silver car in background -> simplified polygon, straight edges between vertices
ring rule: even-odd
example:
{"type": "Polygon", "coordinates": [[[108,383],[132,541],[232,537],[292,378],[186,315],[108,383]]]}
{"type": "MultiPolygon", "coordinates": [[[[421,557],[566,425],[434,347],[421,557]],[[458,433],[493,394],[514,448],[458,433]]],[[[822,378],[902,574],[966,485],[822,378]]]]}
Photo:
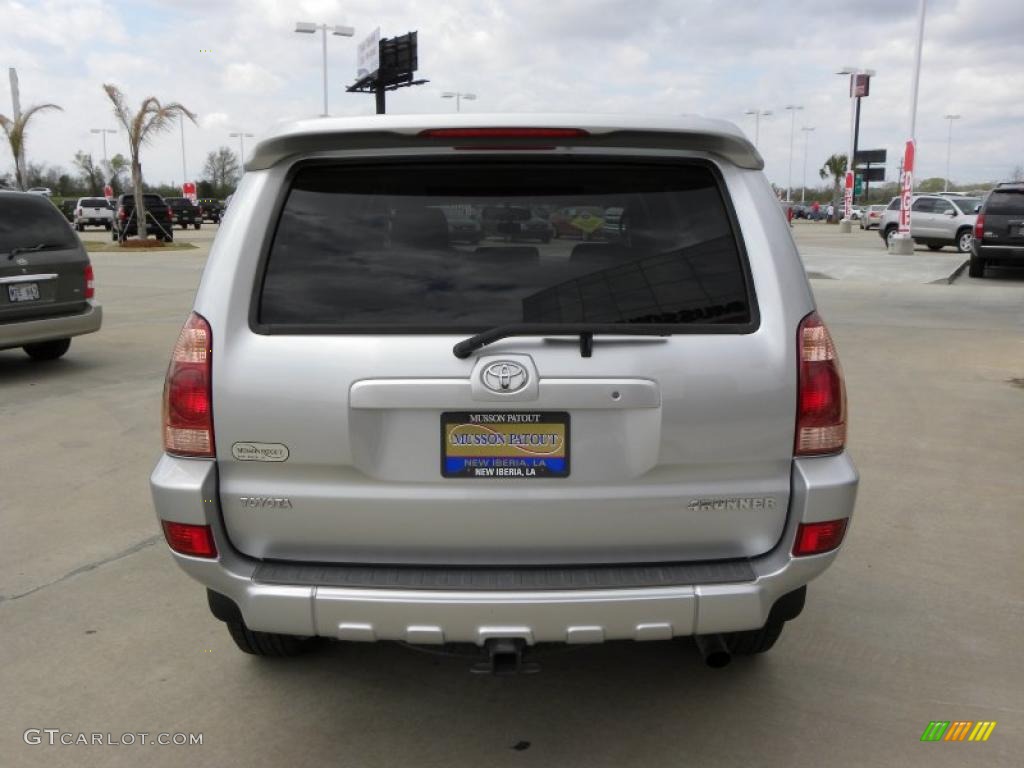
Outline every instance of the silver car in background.
{"type": "Polygon", "coordinates": [[[156,511],[175,561],[207,589],[209,605],[243,652],[286,656],[308,649],[313,639],[478,645],[484,670],[515,671],[533,644],[693,638],[708,664],[721,666],[733,655],[766,652],[803,607],[807,584],[833,563],[853,512],[858,476],[846,448],[846,398],[835,345],[819,315],[797,250],[751,144],[732,123],[694,118],[456,114],[308,120],[283,129],[257,145],[209,257],[194,305],[174,348],[164,393],[164,452],[150,478],[156,511]],[[593,235],[522,244],[497,235],[475,243],[453,242],[446,210],[473,216],[490,205],[554,217],[560,212],[621,209],[615,239],[593,235]]]}
{"type": "MultiPolygon", "coordinates": [[[[911,236],[916,243],[926,245],[931,251],[952,245],[960,253],[970,253],[976,218],[976,211],[981,202],[981,198],[969,197],[955,197],[944,194],[914,195],[911,207],[911,236]]],[[[878,228],[880,235],[887,247],[898,232],[900,197],[894,197],[883,214],[878,228]]]]}

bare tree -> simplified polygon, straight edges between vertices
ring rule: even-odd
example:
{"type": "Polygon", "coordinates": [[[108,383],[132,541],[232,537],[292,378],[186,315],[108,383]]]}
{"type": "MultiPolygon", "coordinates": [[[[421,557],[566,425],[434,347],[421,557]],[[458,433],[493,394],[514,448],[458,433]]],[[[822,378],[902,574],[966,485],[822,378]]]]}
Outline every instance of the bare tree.
{"type": "Polygon", "coordinates": [[[141,147],[155,136],[172,128],[179,118],[187,117],[195,123],[196,115],[179,103],[162,104],[153,96],[144,99],[138,111],[131,114],[124,95],[114,84],[104,84],[103,89],[113,104],[115,116],[126,130],[131,157],[130,169],[135,201],[135,213],[138,237],[146,238],[146,215],[144,205],[142,174],[140,158],[141,147]]]}
{"type": "Polygon", "coordinates": [[[1012,170],[1011,173],[1011,180],[1016,181],[1014,182],[1024,181],[1024,165],[1017,164],[1012,170]]]}
{"type": "Polygon", "coordinates": [[[93,162],[92,155],[79,150],[75,155],[74,164],[78,170],[83,181],[88,190],[87,194],[96,195],[101,194],[104,181],[104,177],[103,170],[93,162]]]}
{"type": "Polygon", "coordinates": [[[0,126],[6,134],[15,162],[15,180],[18,188],[25,190],[24,177],[25,170],[22,166],[21,161],[25,144],[27,126],[29,122],[36,113],[46,110],[53,109],[63,111],[60,106],[48,103],[30,106],[16,120],[0,114],[0,126]]]}
{"type": "Polygon", "coordinates": [[[106,183],[110,185],[114,190],[115,194],[119,194],[125,187],[124,178],[129,169],[129,161],[121,154],[117,153],[108,160],[104,162],[104,167],[106,183]]]}
{"type": "Polygon", "coordinates": [[[226,146],[221,146],[218,150],[208,153],[203,172],[203,178],[212,184],[215,196],[224,196],[230,188],[236,184],[240,169],[240,164],[236,154],[226,146]]]}

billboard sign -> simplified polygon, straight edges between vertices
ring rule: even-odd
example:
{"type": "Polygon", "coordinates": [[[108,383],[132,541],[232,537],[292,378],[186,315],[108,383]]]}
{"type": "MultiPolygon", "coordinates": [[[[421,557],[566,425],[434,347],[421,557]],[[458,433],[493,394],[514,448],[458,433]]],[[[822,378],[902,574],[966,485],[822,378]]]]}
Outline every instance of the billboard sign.
{"type": "Polygon", "coordinates": [[[899,234],[909,236],[910,232],[911,209],[913,190],[913,170],[915,155],[915,140],[908,140],[905,146],[904,161],[898,229],[899,234]]]}
{"type": "Polygon", "coordinates": [[[857,150],[855,157],[855,164],[859,166],[866,164],[885,164],[887,157],[887,150],[883,149],[873,149],[869,150],[857,150]]]}
{"type": "Polygon", "coordinates": [[[377,72],[379,68],[380,28],[378,27],[357,45],[357,79],[368,77],[377,72]]]}

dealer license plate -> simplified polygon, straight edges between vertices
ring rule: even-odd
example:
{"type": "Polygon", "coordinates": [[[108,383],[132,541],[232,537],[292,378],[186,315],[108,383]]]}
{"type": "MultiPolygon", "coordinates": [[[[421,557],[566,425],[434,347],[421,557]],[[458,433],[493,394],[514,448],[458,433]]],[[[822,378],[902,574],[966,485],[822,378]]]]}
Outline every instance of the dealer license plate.
{"type": "Polygon", "coordinates": [[[441,475],[450,478],[496,479],[509,478],[564,478],[570,475],[570,415],[565,412],[502,411],[498,412],[446,412],[441,414],[441,475]]]}

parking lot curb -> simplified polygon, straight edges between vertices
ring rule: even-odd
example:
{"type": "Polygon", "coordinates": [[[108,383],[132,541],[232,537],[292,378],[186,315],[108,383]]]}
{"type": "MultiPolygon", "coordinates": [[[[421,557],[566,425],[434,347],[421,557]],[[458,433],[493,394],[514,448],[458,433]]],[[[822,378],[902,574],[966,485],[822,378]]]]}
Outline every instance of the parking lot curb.
{"type": "Polygon", "coordinates": [[[947,277],[932,281],[930,284],[943,284],[950,285],[966,270],[969,264],[969,258],[961,264],[947,277]]]}

